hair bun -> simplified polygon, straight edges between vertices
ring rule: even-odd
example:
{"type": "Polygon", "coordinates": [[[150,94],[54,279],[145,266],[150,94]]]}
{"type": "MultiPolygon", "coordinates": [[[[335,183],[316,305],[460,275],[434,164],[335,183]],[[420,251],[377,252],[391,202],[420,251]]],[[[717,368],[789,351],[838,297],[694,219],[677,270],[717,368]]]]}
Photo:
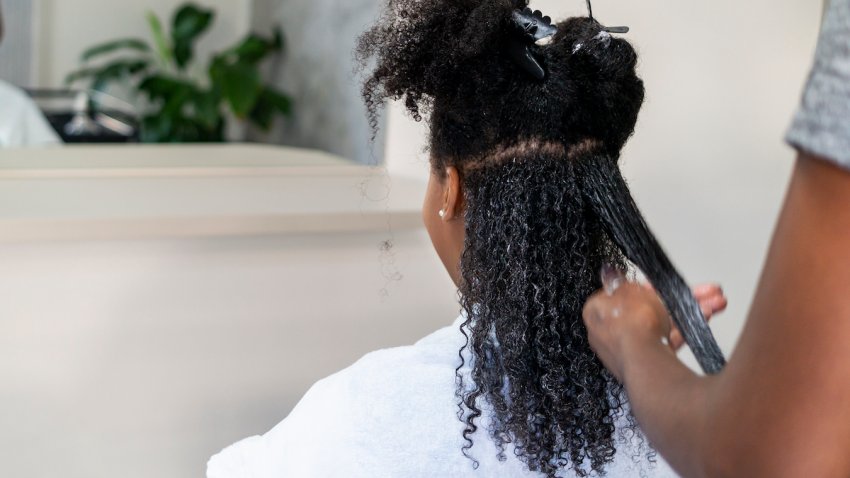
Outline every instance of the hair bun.
{"type": "Polygon", "coordinates": [[[430,100],[449,92],[458,81],[477,76],[488,59],[496,55],[506,36],[510,34],[510,18],[513,10],[527,7],[527,0],[388,0],[388,5],[375,25],[360,37],[354,55],[362,67],[370,70],[362,91],[373,116],[384,99],[403,99],[411,113],[419,120],[421,106],[426,109],[430,100]]]}
{"type": "Polygon", "coordinates": [[[377,23],[359,38],[355,55],[368,73],[363,88],[363,94],[374,128],[379,110],[385,99],[402,100],[415,120],[421,120],[423,114],[430,114],[431,149],[433,153],[458,157],[480,156],[500,145],[531,137],[569,144],[589,138],[600,140],[615,158],[633,130],[643,98],[643,85],[635,72],[636,54],[627,41],[607,35],[606,39],[597,38],[604,27],[590,17],[572,18],[555,25],[538,11],[530,11],[527,0],[389,0],[388,7],[377,23]],[[517,37],[528,64],[517,63],[515,48],[517,37]],[[545,74],[536,79],[529,74],[534,62],[545,74]],[[551,45],[539,46],[535,41],[551,36],[551,45]]]}

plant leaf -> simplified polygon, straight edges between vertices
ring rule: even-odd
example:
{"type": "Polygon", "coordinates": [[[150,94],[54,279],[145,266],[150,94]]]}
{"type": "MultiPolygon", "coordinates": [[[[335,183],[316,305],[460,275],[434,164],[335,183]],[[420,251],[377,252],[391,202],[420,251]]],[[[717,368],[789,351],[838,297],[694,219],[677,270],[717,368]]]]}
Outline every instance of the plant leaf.
{"type": "Polygon", "coordinates": [[[172,38],[174,46],[174,58],[178,68],[183,69],[191,60],[193,56],[193,50],[194,44],[198,37],[208,29],[214,18],[214,10],[204,9],[192,3],[188,3],[179,8],[174,16],[172,26],[172,38]]]}
{"type": "Polygon", "coordinates": [[[172,130],[173,118],[160,114],[154,114],[144,117],[141,123],[140,141],[147,143],[156,143],[167,142],[172,130]]]}
{"type": "Polygon", "coordinates": [[[93,78],[94,82],[104,84],[121,79],[126,76],[134,75],[146,69],[150,66],[149,60],[143,59],[138,60],[118,60],[99,67],[86,68],[73,72],[66,77],[66,85],[86,78],[93,78]]]}
{"type": "Polygon", "coordinates": [[[284,48],[285,39],[282,31],[280,27],[275,27],[273,33],[273,44],[276,50],[280,51],[284,48]]]}
{"type": "Polygon", "coordinates": [[[291,101],[289,97],[271,88],[266,87],[262,92],[249,116],[250,120],[264,131],[268,131],[272,125],[276,114],[289,117],[291,114],[291,101]]]}
{"type": "Polygon", "coordinates": [[[222,120],[222,116],[219,107],[221,99],[214,91],[196,91],[192,99],[195,112],[195,116],[204,126],[207,130],[215,130],[222,120]]]}
{"type": "Polygon", "coordinates": [[[231,51],[238,56],[239,60],[244,62],[253,63],[257,62],[266,56],[270,50],[270,45],[265,39],[255,34],[252,34],[247,37],[237,46],[231,51]]]}
{"type": "Polygon", "coordinates": [[[162,100],[167,100],[176,94],[182,91],[188,91],[193,92],[196,87],[192,84],[180,79],[161,74],[156,74],[147,77],[138,85],[138,90],[147,94],[151,101],[162,100]]]}
{"type": "Polygon", "coordinates": [[[269,103],[261,101],[260,99],[250,113],[248,117],[251,122],[258,126],[264,131],[268,131],[271,127],[273,123],[275,110],[269,103]]]}
{"type": "Polygon", "coordinates": [[[245,118],[254,107],[262,91],[262,85],[259,71],[254,65],[243,63],[236,63],[232,65],[228,65],[221,62],[214,62],[217,66],[211,72],[214,79],[220,85],[222,93],[236,117],[245,118]]]}
{"type": "Polygon", "coordinates": [[[203,128],[199,126],[196,122],[189,118],[178,115],[175,119],[172,131],[170,131],[170,135],[167,139],[168,142],[177,143],[187,143],[198,142],[202,140],[202,134],[203,128]]]}
{"type": "Polygon", "coordinates": [[[259,101],[261,101],[269,104],[280,114],[286,117],[290,117],[292,113],[292,101],[290,97],[271,87],[266,87],[263,92],[259,101]]]}
{"type": "Polygon", "coordinates": [[[127,39],[121,39],[97,45],[88,49],[83,52],[81,59],[84,62],[88,61],[95,57],[113,52],[122,49],[130,49],[145,53],[150,51],[150,47],[144,40],[129,38],[127,39]]]}
{"type": "Polygon", "coordinates": [[[192,3],[187,3],[180,7],[174,15],[172,27],[172,34],[175,39],[180,39],[193,40],[205,31],[211,24],[215,14],[213,10],[204,8],[192,3]]]}
{"type": "Polygon", "coordinates": [[[281,46],[277,43],[277,39],[267,39],[256,34],[252,34],[247,37],[239,44],[227,53],[237,56],[236,61],[255,64],[260,62],[270,54],[274,53],[280,50],[281,46]]]}
{"type": "Polygon", "coordinates": [[[87,68],[83,68],[72,72],[67,75],[64,80],[65,84],[69,85],[78,81],[82,79],[94,77],[101,69],[100,67],[91,67],[87,68]]]}
{"type": "Polygon", "coordinates": [[[171,47],[164,33],[161,21],[157,15],[151,11],[149,11],[146,16],[156,47],[157,52],[161,62],[166,65],[170,64],[172,62],[173,58],[171,47]]]}

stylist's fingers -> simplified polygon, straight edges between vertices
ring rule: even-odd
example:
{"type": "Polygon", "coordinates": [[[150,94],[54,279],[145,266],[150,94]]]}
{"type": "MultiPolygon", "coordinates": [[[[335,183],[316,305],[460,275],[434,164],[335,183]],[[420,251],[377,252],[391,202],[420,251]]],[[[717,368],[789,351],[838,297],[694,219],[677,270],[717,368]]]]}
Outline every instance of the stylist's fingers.
{"type": "MultiPolygon", "coordinates": [[[[722,312],[728,307],[728,301],[723,292],[722,288],[716,284],[704,284],[694,288],[693,293],[699,304],[702,312],[706,320],[711,320],[713,316],[722,312]]],[[[674,325],[669,338],[670,347],[678,351],[684,344],[684,340],[679,330],[674,325]]]]}
{"type": "MultiPolygon", "coordinates": [[[[721,287],[716,284],[702,284],[693,288],[692,291],[701,308],[702,312],[706,319],[725,310],[728,304],[728,302],[721,287]]],[[[651,283],[646,282],[642,285],[650,290],[655,290],[651,283]]]]}
{"type": "Polygon", "coordinates": [[[728,302],[721,287],[715,284],[708,284],[698,286],[693,289],[694,295],[697,300],[706,319],[710,319],[714,315],[720,313],[726,309],[728,302]]]}
{"type": "Polygon", "coordinates": [[[637,284],[631,283],[618,271],[607,268],[602,273],[603,289],[592,295],[584,306],[583,317],[591,347],[606,366],[616,377],[621,377],[625,365],[623,351],[631,348],[625,344],[637,341],[656,341],[670,337],[670,322],[667,312],[655,293],[637,284]]]}
{"type": "MultiPolygon", "coordinates": [[[[714,284],[704,284],[694,287],[693,293],[700,306],[702,312],[705,318],[709,320],[715,315],[724,311],[728,305],[728,301],[723,292],[721,286],[714,284]]],[[[649,290],[656,290],[649,282],[642,284],[649,290]]]]}

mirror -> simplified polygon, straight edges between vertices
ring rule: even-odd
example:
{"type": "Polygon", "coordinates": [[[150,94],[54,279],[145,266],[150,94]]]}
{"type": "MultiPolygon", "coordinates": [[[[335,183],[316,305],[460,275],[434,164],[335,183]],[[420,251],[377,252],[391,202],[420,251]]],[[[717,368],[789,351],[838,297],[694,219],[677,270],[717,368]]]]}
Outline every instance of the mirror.
{"type": "Polygon", "coordinates": [[[0,45],[0,93],[21,105],[14,119],[0,120],[0,128],[13,130],[26,124],[27,132],[0,132],[0,146],[7,147],[67,143],[257,142],[320,149],[363,164],[381,164],[383,157],[382,137],[371,143],[372,132],[362,105],[352,52],[355,38],[377,14],[378,1],[236,0],[113,2],[106,0],[0,0],[5,29],[0,45]],[[41,119],[36,107],[42,112],[50,127],[41,119]]]}

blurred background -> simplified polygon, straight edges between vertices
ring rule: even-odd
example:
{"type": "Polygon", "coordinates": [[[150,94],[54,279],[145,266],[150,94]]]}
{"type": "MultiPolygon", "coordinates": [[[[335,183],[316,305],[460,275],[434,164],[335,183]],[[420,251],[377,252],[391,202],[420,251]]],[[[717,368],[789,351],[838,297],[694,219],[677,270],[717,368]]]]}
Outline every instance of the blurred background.
{"type": "MultiPolygon", "coordinates": [[[[111,0],[0,0],[4,27],[0,55],[0,325],[0,476],[55,477],[177,477],[202,475],[207,458],[240,438],[265,432],[284,417],[311,384],[374,349],[407,344],[453,321],[458,311],[456,295],[421,226],[419,209],[428,172],[424,128],[405,116],[400,105],[389,105],[374,143],[359,96],[352,53],[354,38],[377,16],[383,0],[111,0]]],[[[813,55],[823,5],[805,0],[630,1],[596,0],[593,13],[604,23],[630,26],[647,89],[647,101],[634,136],[623,155],[624,170],[647,220],[690,282],[716,281],[724,285],[731,307],[713,326],[724,351],[732,352],[746,314],[795,155],[781,140],[797,102],[813,55]]],[[[556,18],[586,14],[584,1],[536,0],[531,5],[556,18]]]]}

